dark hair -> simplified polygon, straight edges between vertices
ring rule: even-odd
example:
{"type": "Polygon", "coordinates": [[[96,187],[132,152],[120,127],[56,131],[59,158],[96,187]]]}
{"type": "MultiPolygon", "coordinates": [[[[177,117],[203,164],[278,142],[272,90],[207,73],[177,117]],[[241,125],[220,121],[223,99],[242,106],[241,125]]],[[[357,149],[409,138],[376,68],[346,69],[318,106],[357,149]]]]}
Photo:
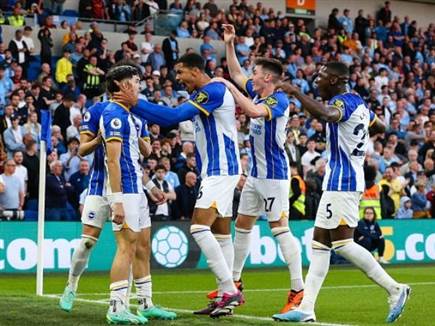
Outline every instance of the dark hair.
{"type": "Polygon", "coordinates": [[[373,213],[374,215],[374,219],[378,218],[377,217],[377,214],[375,209],[373,208],[375,207],[368,206],[370,207],[365,207],[363,212],[365,216],[366,211],[370,209],[373,213]]]}
{"type": "Polygon", "coordinates": [[[205,61],[199,54],[195,53],[190,53],[183,55],[176,63],[180,63],[189,68],[197,68],[201,71],[205,71],[205,61]]]}
{"type": "Polygon", "coordinates": [[[155,171],[162,170],[164,170],[166,173],[166,169],[162,164],[158,164],[155,169],[155,171]]]}
{"type": "Polygon", "coordinates": [[[255,60],[255,64],[256,66],[260,66],[265,70],[268,72],[273,74],[276,79],[280,78],[283,72],[283,68],[281,63],[277,60],[276,59],[264,58],[259,58],[255,60]]]}
{"type": "Polygon", "coordinates": [[[339,62],[330,62],[326,64],[326,67],[329,73],[333,74],[341,78],[349,78],[349,70],[347,66],[343,63],[339,62]]]}
{"type": "Polygon", "coordinates": [[[116,92],[120,90],[118,86],[115,82],[116,81],[120,82],[121,81],[125,79],[129,79],[133,77],[134,76],[140,76],[139,72],[136,67],[134,67],[130,65],[120,65],[110,69],[106,76],[106,86],[108,93],[112,93],[116,92]]]}

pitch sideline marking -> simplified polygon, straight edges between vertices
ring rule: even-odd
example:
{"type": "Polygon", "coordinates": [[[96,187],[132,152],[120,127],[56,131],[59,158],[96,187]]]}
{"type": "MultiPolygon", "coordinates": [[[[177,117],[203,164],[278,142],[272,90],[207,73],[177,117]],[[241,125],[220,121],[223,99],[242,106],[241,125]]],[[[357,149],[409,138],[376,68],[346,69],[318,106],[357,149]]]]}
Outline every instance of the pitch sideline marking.
{"type": "MultiPolygon", "coordinates": [[[[231,318],[250,320],[261,321],[273,322],[273,318],[245,315],[241,315],[237,314],[230,317],[231,318]]],[[[101,300],[93,300],[77,298],[76,297],[75,301],[84,302],[102,305],[107,305],[107,299],[101,300]]],[[[325,323],[319,322],[312,322],[311,325],[328,326],[352,326],[347,324],[325,323]]],[[[166,309],[176,312],[182,313],[193,314],[192,310],[174,308],[170,308],[164,307],[166,309]]],[[[42,296],[53,299],[59,299],[61,295],[46,294],[42,296]]],[[[136,306],[138,305],[132,304],[130,306],[136,306]]]]}
{"type": "MultiPolygon", "coordinates": [[[[375,288],[379,286],[375,284],[364,284],[362,285],[350,285],[328,286],[322,287],[321,290],[328,290],[345,289],[368,288],[375,288]]],[[[200,294],[205,293],[210,290],[198,290],[176,291],[153,291],[153,294],[161,295],[168,294],[200,294]]],[[[251,292],[271,292],[288,291],[288,288],[268,288],[264,289],[245,289],[242,291],[248,293],[251,292]]],[[[414,282],[410,283],[405,283],[412,286],[435,285],[435,282],[414,282]]],[[[104,293],[80,293],[76,296],[97,296],[108,295],[108,291],[104,293]]],[[[60,295],[63,293],[53,294],[54,295],[60,295]]]]}

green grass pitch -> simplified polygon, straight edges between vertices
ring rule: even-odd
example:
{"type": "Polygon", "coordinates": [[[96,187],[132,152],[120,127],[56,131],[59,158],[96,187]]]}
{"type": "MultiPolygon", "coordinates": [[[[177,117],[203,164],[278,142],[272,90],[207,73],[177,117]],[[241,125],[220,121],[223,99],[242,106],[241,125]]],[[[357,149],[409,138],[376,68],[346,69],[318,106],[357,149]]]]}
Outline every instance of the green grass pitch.
{"type": "MultiPolygon", "coordinates": [[[[176,309],[179,315],[177,321],[151,321],[148,325],[269,325],[276,324],[269,317],[279,310],[285,301],[288,283],[288,273],[283,269],[264,269],[262,270],[248,270],[244,274],[246,304],[237,309],[233,317],[222,318],[216,321],[206,317],[193,316],[191,311],[205,306],[207,302],[204,294],[215,287],[215,282],[210,272],[182,270],[159,272],[153,274],[154,303],[176,309]]],[[[45,297],[35,297],[35,275],[0,275],[0,325],[105,325],[109,282],[108,273],[85,273],[80,282],[78,299],[71,314],[61,311],[58,307],[58,296],[64,289],[67,273],[46,275],[44,285],[45,297]]],[[[370,281],[358,270],[346,267],[334,267],[330,271],[319,296],[316,310],[318,325],[383,325],[388,310],[386,293],[370,281]]],[[[413,292],[403,315],[396,324],[424,326],[435,325],[435,265],[387,267],[388,272],[400,282],[405,282],[411,285],[413,292]]]]}

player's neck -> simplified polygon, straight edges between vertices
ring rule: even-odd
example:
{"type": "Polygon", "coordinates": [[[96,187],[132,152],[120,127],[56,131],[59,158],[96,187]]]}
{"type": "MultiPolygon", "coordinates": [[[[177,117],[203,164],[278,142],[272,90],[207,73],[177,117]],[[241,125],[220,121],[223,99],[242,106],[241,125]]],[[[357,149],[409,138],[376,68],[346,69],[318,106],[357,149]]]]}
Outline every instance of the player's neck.
{"type": "Polygon", "coordinates": [[[130,111],[131,105],[128,104],[122,101],[116,101],[118,100],[114,101],[116,100],[112,101],[117,104],[127,111],[130,111]]]}
{"type": "Polygon", "coordinates": [[[204,73],[204,74],[201,75],[198,79],[198,84],[197,82],[198,89],[201,88],[207,84],[211,81],[211,79],[208,75],[204,73]]]}
{"type": "Polygon", "coordinates": [[[259,94],[261,98],[265,98],[273,94],[275,90],[275,86],[273,84],[269,84],[263,89],[259,92],[259,94]]]}

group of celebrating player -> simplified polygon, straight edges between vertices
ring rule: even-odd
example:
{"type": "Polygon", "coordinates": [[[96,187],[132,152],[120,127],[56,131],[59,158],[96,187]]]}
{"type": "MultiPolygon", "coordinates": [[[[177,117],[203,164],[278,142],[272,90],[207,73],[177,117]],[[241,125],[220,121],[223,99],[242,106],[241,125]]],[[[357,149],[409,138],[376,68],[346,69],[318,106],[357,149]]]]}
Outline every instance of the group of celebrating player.
{"type": "Polygon", "coordinates": [[[141,156],[148,157],[151,151],[146,121],[164,126],[169,126],[187,120],[194,120],[196,152],[202,179],[190,228],[191,234],[200,248],[217,280],[218,288],[207,295],[212,300],[207,307],[193,313],[208,315],[213,318],[232,314],[235,308],[244,303],[241,273],[250,249],[251,231],[259,215],[266,213],[271,230],[279,245],[289,269],[290,285],[287,302],[279,314],[273,315],[274,320],[300,322],[315,321],[314,305],[329,268],[331,248],[365,272],[367,276],[388,292],[390,308],[386,321],[393,322],[399,317],[410,294],[409,286],[398,283],[388,275],[370,253],[353,241],[353,233],[358,221],[359,198],[365,187],[363,167],[369,134],[384,132],[384,126],[367,107],[359,95],[347,92],[349,72],[344,63],[330,62],[321,68],[315,80],[320,96],[329,102],[326,106],[301,93],[297,88],[282,80],[283,66],[273,59],[257,58],[251,80],[244,75],[237,59],[234,46],[235,31],[233,25],[224,25],[224,38],[230,75],[235,84],[220,78],[211,79],[204,71],[204,60],[197,54],[187,54],[181,57],[175,66],[176,78],[191,95],[190,100],[174,108],[163,107],[138,98],[140,78],[138,69],[129,62],[116,64],[107,74],[107,91],[112,100],[95,104],[85,114],[81,129],[80,156],[94,152],[94,162],[82,217],[83,227],[82,241],[74,253],[67,285],[60,301],[62,310],[71,311],[76,294],[79,278],[86,266],[92,248],[95,244],[106,220],[111,214],[117,247],[110,275],[110,304],[106,317],[110,324],[143,324],[152,318],[173,320],[176,314],[153,305],[150,269],[150,218],[143,186],[163,203],[166,197],[150,180],[144,180],[139,161],[141,156]],[[290,175],[288,159],[284,147],[289,111],[288,95],[296,97],[311,115],[327,122],[327,147],[328,163],[323,185],[323,193],[316,218],[310,267],[304,285],[300,249],[288,226],[290,175]],[[235,110],[236,103],[250,119],[250,139],[252,155],[252,168],[242,192],[235,228],[234,243],[231,236],[231,223],[233,192],[241,173],[237,136],[235,110]],[[131,313],[129,307],[129,290],[133,282],[138,300],[137,314],[131,313]],[[243,88],[249,97],[240,92],[243,88]]]}

